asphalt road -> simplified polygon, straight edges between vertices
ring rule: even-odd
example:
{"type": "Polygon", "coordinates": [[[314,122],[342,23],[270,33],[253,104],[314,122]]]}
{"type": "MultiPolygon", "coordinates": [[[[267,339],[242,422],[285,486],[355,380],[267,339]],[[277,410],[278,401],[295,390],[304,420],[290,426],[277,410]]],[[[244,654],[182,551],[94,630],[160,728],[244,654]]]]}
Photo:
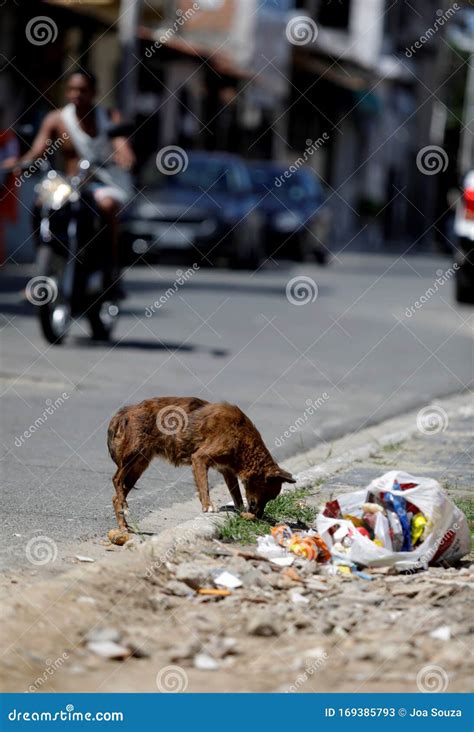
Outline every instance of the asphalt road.
{"type": "MultiPolygon", "coordinates": [[[[204,269],[194,272],[183,285],[174,286],[177,267],[152,265],[132,268],[125,277],[129,294],[113,343],[108,347],[89,343],[86,323],[76,324],[66,345],[51,348],[40,337],[34,307],[19,305],[18,292],[32,274],[26,267],[10,269],[1,276],[0,312],[3,342],[0,377],[2,396],[2,567],[10,567],[25,561],[25,542],[37,535],[49,536],[59,545],[70,540],[102,536],[115,524],[111,504],[113,466],[106,449],[107,421],[121,405],[158,395],[195,395],[210,400],[236,402],[253,418],[273,453],[280,459],[326,441],[329,451],[332,438],[424,404],[433,398],[465,390],[472,381],[472,310],[454,304],[452,279],[434,290],[435,279],[451,265],[447,259],[417,256],[403,258],[351,253],[340,256],[325,270],[312,265],[273,264],[255,274],[204,269]],[[287,293],[287,283],[304,275],[303,287],[287,293]],[[310,287],[308,303],[290,301],[305,294],[304,287],[310,287]],[[36,429],[30,429],[50,405],[50,413],[36,429]],[[166,302],[160,307],[152,306],[161,296],[166,302]]],[[[176,469],[155,460],[129,501],[134,519],[139,521],[152,511],[190,498],[195,492],[189,469],[176,469]]]]}

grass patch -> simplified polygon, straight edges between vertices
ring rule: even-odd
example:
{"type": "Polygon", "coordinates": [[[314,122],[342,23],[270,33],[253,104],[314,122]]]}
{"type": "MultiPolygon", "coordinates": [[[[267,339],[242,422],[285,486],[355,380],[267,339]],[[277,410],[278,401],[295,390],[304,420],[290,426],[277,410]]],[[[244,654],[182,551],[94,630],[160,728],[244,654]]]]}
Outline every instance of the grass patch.
{"type": "Polygon", "coordinates": [[[471,543],[474,543],[474,500],[467,498],[455,498],[454,501],[456,505],[466,516],[471,537],[471,543]]]}
{"type": "Polygon", "coordinates": [[[284,493],[268,503],[262,520],[247,521],[235,513],[229,516],[219,530],[219,537],[221,541],[251,544],[256,542],[257,537],[269,533],[271,526],[282,523],[296,524],[302,526],[306,526],[312,522],[316,516],[317,512],[316,508],[308,505],[306,501],[311,492],[306,489],[299,489],[291,492],[284,493]]]}
{"type": "Polygon", "coordinates": [[[384,453],[390,453],[399,452],[403,446],[403,442],[399,442],[397,443],[385,445],[382,449],[384,453]]]}

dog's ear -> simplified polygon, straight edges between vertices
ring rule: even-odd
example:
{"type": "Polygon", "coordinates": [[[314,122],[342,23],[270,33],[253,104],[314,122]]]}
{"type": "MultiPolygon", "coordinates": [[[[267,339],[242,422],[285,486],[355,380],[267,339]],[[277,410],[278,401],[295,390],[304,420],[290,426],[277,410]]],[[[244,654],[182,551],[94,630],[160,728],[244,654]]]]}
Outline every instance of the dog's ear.
{"type": "Polygon", "coordinates": [[[283,482],[295,484],[297,480],[287,471],[275,464],[266,474],[266,479],[278,479],[283,482]]]}

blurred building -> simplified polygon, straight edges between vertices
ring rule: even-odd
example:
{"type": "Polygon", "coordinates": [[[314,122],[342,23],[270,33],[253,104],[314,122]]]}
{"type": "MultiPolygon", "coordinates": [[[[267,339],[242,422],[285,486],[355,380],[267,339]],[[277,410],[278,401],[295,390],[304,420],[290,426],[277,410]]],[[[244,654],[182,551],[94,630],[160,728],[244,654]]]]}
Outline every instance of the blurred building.
{"type": "MultiPolygon", "coordinates": [[[[432,28],[447,4],[436,0],[290,0],[94,0],[29,0],[28,4],[8,0],[2,7],[0,97],[0,126],[4,129],[14,124],[25,146],[50,108],[61,104],[65,72],[77,64],[91,68],[98,77],[98,100],[108,106],[120,104],[136,121],[134,141],[140,164],[164,145],[235,151],[252,158],[271,158],[291,162],[311,148],[307,161],[328,184],[337,227],[337,246],[356,238],[380,248],[385,240],[422,241],[439,208],[440,177],[423,176],[416,166],[417,151],[429,144],[443,145],[447,118],[445,85],[463,85],[463,79],[450,73],[455,59],[442,39],[443,28],[432,28]],[[26,33],[29,21],[42,15],[51,21],[51,35],[47,43],[31,43],[26,33]],[[294,18],[313,22],[308,35],[291,37],[291,25],[294,18]]],[[[451,139],[454,162],[457,136],[451,139]]],[[[21,196],[30,195],[25,185],[21,196]]]]}
{"type": "Polygon", "coordinates": [[[255,157],[278,157],[286,145],[286,130],[282,122],[289,95],[289,79],[290,45],[285,36],[289,0],[206,0],[197,3],[192,0],[167,2],[167,12],[162,25],[153,30],[141,27],[142,57],[147,73],[142,73],[141,92],[158,94],[161,113],[159,142],[164,145],[177,142],[186,146],[235,151],[255,157]]]}
{"type": "Polygon", "coordinates": [[[361,233],[364,240],[372,239],[375,247],[385,239],[422,241],[435,213],[436,182],[419,172],[416,165],[417,152],[425,145],[440,142],[435,123],[438,106],[436,90],[440,82],[443,51],[442,28],[432,29],[441,13],[439,0],[419,0],[414,4],[400,0],[394,3],[378,0],[297,0],[297,10],[316,22],[317,32],[311,42],[294,46],[292,85],[293,102],[290,124],[290,142],[292,147],[302,152],[308,139],[315,139],[327,131],[330,139],[311,160],[335,192],[332,196],[340,241],[348,240],[361,233]],[[428,33],[427,42],[418,41],[428,33]]]}

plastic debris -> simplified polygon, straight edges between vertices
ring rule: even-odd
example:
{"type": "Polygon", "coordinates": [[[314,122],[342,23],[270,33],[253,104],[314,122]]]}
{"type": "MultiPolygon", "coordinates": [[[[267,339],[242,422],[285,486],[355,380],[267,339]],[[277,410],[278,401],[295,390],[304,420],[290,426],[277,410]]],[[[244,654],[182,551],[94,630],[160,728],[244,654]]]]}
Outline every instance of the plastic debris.
{"type": "Polygon", "coordinates": [[[87,648],[94,654],[104,658],[122,660],[132,655],[132,650],[113,641],[96,641],[87,643],[87,648]]]}
{"type": "Polygon", "coordinates": [[[194,661],[194,667],[199,670],[214,671],[220,669],[220,664],[213,658],[209,655],[204,653],[200,653],[195,656],[194,661]]]}
{"type": "MultiPolygon", "coordinates": [[[[339,574],[357,573],[357,567],[393,567],[400,571],[411,569],[425,569],[429,564],[454,563],[470,551],[470,536],[466,517],[443,490],[437,481],[424,477],[416,477],[401,471],[391,471],[371,482],[364,490],[344,494],[327,503],[316,519],[316,530],[329,549],[331,559],[339,574]]],[[[359,573],[362,579],[370,578],[359,573]]]]}
{"type": "Polygon", "coordinates": [[[94,560],[93,558],[81,555],[75,555],[75,559],[79,561],[79,562],[90,563],[91,563],[95,562],[95,558],[94,560]]]}
{"type": "Polygon", "coordinates": [[[227,571],[224,571],[214,578],[214,584],[219,587],[230,589],[235,589],[242,586],[243,582],[236,576],[227,571]]]}
{"type": "Polygon", "coordinates": [[[325,543],[317,533],[312,530],[300,532],[293,532],[289,526],[285,525],[279,525],[271,529],[271,535],[274,541],[284,548],[298,556],[301,556],[309,560],[316,560],[322,562],[328,561],[331,556],[328,548],[325,543]]]}
{"type": "Polygon", "coordinates": [[[431,632],[430,636],[435,639],[445,641],[449,641],[451,638],[451,630],[450,626],[441,626],[431,632]]]}
{"type": "Polygon", "coordinates": [[[276,542],[272,535],[268,535],[257,537],[257,554],[264,557],[273,563],[279,566],[290,566],[294,561],[294,556],[293,556],[276,542]]]}
{"type": "Polygon", "coordinates": [[[291,601],[295,604],[308,604],[309,602],[308,598],[304,596],[296,590],[292,590],[290,593],[290,597],[291,601]]]}

